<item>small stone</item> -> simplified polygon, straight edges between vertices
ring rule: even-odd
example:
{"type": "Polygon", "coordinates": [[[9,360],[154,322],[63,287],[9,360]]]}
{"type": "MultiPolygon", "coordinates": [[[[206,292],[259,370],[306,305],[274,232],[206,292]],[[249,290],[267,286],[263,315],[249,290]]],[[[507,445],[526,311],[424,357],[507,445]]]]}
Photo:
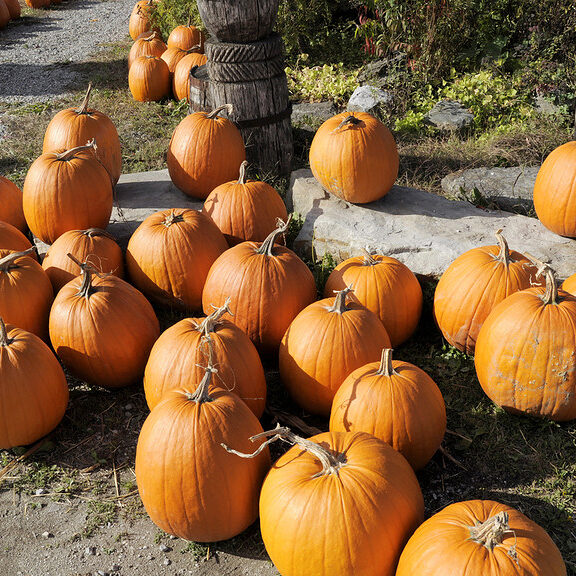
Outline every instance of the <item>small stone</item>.
{"type": "Polygon", "coordinates": [[[374,86],[365,85],[357,88],[352,95],[348,103],[347,110],[351,112],[357,111],[364,112],[377,116],[384,108],[393,102],[393,95],[389,92],[374,86]]]}
{"type": "Polygon", "coordinates": [[[160,551],[163,552],[169,552],[173,549],[163,544],[162,543],[159,547],[160,551]]]}
{"type": "Polygon", "coordinates": [[[131,403],[129,403],[125,405],[125,410],[128,411],[132,410],[134,407],[135,406],[131,403]]]}
{"type": "Polygon", "coordinates": [[[46,531],[42,533],[42,537],[45,538],[52,538],[55,536],[50,532],[46,531]]]}
{"type": "Polygon", "coordinates": [[[86,556],[87,555],[95,555],[96,553],[96,547],[86,547],[84,552],[86,556]]]}
{"type": "Polygon", "coordinates": [[[121,568],[121,566],[117,564],[113,564],[110,570],[112,572],[116,572],[120,570],[121,568]]]}
{"type": "Polygon", "coordinates": [[[470,126],[474,119],[474,115],[459,102],[455,101],[443,100],[437,103],[424,117],[424,122],[441,130],[452,131],[457,131],[462,130],[470,126]]]}
{"type": "Polygon", "coordinates": [[[98,570],[96,574],[98,575],[96,576],[109,576],[109,573],[101,570],[98,570]]]}
{"type": "Polygon", "coordinates": [[[178,538],[176,536],[171,534],[170,536],[169,534],[169,539],[173,540],[178,538]]]}
{"type": "Polygon", "coordinates": [[[171,565],[172,561],[168,558],[165,558],[163,562],[164,565],[167,566],[171,565]]]}
{"type": "Polygon", "coordinates": [[[47,494],[48,492],[49,491],[43,488],[40,488],[35,491],[35,495],[39,496],[40,495],[47,494]]]}

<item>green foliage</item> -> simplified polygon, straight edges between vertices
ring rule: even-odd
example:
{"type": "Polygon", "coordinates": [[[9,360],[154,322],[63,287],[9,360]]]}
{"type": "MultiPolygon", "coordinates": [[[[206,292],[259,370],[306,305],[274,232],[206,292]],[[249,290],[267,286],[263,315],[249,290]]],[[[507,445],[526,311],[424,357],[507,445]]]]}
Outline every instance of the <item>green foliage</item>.
{"type": "Polygon", "coordinates": [[[197,27],[204,28],[198,12],[197,4],[195,0],[160,0],[155,6],[152,16],[154,22],[161,30],[164,39],[167,39],[171,31],[179,25],[185,25],[189,22],[197,27]]]}

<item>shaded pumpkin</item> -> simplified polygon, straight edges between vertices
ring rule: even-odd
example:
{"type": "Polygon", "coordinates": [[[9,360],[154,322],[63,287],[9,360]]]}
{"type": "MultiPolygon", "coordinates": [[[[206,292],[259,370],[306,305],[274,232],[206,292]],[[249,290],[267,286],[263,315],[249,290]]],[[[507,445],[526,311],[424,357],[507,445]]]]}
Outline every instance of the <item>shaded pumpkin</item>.
{"type": "MultiPolygon", "coordinates": [[[[0,220],[0,249],[4,250],[19,251],[24,251],[32,248],[32,244],[24,234],[17,228],[7,222],[0,220]]],[[[38,258],[35,251],[31,251],[28,255],[32,258],[38,261],[38,258]]]]}
{"type": "MultiPolygon", "coordinates": [[[[175,47],[169,48],[160,56],[166,63],[168,67],[170,74],[170,83],[172,87],[173,78],[176,66],[185,56],[189,54],[189,51],[175,47]]],[[[200,47],[196,47],[192,50],[196,51],[200,47]]]]}
{"type": "Polygon", "coordinates": [[[27,225],[24,216],[22,202],[22,192],[13,182],[0,175],[0,220],[12,225],[22,232],[27,231],[27,225]]]}
{"type": "Polygon", "coordinates": [[[186,25],[180,25],[174,28],[168,37],[167,44],[169,48],[175,47],[184,50],[188,50],[198,45],[201,53],[204,49],[205,35],[203,31],[195,26],[189,23],[186,25]]]}
{"type": "Polygon", "coordinates": [[[201,66],[207,63],[206,55],[200,53],[192,52],[183,57],[177,64],[174,71],[172,87],[174,96],[176,100],[188,99],[190,88],[190,71],[196,66],[201,66]]]}
{"type": "Polygon", "coordinates": [[[140,35],[149,31],[157,31],[160,35],[160,28],[152,26],[151,13],[154,9],[157,0],[140,0],[135,5],[132,11],[129,21],[129,34],[133,40],[137,40],[140,35]]]}
{"type": "Polygon", "coordinates": [[[415,532],[406,545],[399,560],[396,576],[445,576],[448,565],[452,574],[464,574],[472,576],[567,576],[566,568],[559,550],[544,529],[513,508],[495,501],[471,500],[451,504],[424,522],[415,532]]]}
{"type": "Polygon", "coordinates": [[[11,20],[12,19],[18,19],[21,15],[21,8],[20,4],[18,0],[4,0],[9,12],[11,20]]]}
{"type": "Polygon", "coordinates": [[[134,100],[143,102],[152,101],[158,101],[169,96],[171,87],[170,74],[165,61],[159,57],[153,56],[140,56],[135,59],[130,67],[128,76],[129,88],[134,100]]]}
{"type": "Polygon", "coordinates": [[[129,69],[136,57],[145,56],[152,56],[161,57],[163,53],[167,50],[167,46],[163,41],[159,33],[154,31],[149,34],[144,34],[135,41],[130,50],[128,57],[128,65],[129,69]]]}
{"type": "Polygon", "coordinates": [[[1,29],[5,28],[11,19],[11,17],[9,9],[7,5],[4,0],[0,0],[0,29],[1,29]]]}

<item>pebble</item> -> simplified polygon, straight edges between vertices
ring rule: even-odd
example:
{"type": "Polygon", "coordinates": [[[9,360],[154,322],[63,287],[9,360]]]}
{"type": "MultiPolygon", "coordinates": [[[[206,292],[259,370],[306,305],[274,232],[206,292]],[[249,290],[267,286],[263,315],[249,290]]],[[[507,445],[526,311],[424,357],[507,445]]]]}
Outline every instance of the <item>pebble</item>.
{"type": "Polygon", "coordinates": [[[121,568],[121,566],[117,564],[113,564],[110,570],[112,572],[116,572],[120,570],[121,568]]]}
{"type": "Polygon", "coordinates": [[[128,411],[132,410],[134,407],[135,406],[131,403],[129,403],[125,405],[125,410],[128,411]]]}
{"type": "Polygon", "coordinates": [[[52,538],[55,536],[50,532],[46,531],[42,533],[42,537],[45,538],[52,538]]]}
{"type": "Polygon", "coordinates": [[[160,551],[163,552],[169,552],[173,549],[163,544],[162,543],[159,547],[160,551]]]}
{"type": "Polygon", "coordinates": [[[35,495],[41,495],[49,493],[47,492],[49,491],[43,488],[40,488],[35,491],[35,495]]]}
{"type": "Polygon", "coordinates": [[[101,570],[98,570],[96,574],[98,575],[96,576],[109,576],[109,573],[101,570]]]}
{"type": "Polygon", "coordinates": [[[96,553],[96,547],[86,547],[84,552],[86,556],[87,555],[95,555],[96,553]]]}
{"type": "Polygon", "coordinates": [[[164,565],[167,566],[171,565],[172,561],[168,558],[165,558],[163,562],[164,565]]]}

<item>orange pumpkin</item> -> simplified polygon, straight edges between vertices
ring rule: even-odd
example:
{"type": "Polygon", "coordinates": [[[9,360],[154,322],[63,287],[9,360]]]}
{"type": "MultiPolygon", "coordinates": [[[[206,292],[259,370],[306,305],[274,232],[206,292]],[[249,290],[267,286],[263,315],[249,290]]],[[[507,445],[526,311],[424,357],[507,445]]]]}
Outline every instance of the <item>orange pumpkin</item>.
{"type": "Polygon", "coordinates": [[[16,19],[20,17],[21,15],[21,8],[20,4],[18,0],[4,0],[9,12],[11,20],[12,19],[16,19]]]}
{"type": "Polygon", "coordinates": [[[27,227],[23,212],[22,201],[22,191],[13,183],[5,177],[0,176],[0,220],[12,225],[22,232],[26,231],[27,227]]]}
{"type": "Polygon", "coordinates": [[[177,65],[189,52],[176,47],[172,47],[163,52],[161,57],[166,63],[168,67],[170,73],[170,77],[171,85],[173,78],[175,69],[177,65]]]}
{"type": "Polygon", "coordinates": [[[566,576],[567,571],[559,550],[544,529],[513,508],[493,501],[472,500],[451,504],[424,522],[411,537],[404,549],[399,561],[396,576],[446,576],[448,566],[451,574],[465,574],[471,576],[566,576]]]}
{"type": "Polygon", "coordinates": [[[383,349],[380,363],[371,363],[355,370],[347,376],[334,397],[330,418],[330,431],[355,432],[360,431],[369,433],[386,442],[403,455],[416,471],[425,466],[440,446],[446,430],[446,412],[443,397],[437,385],[423,370],[408,362],[392,361],[392,349],[383,349]]]}
{"type": "Polygon", "coordinates": [[[50,4],[50,0],[25,0],[26,4],[31,8],[36,9],[48,7],[50,4]]]}
{"type": "Polygon", "coordinates": [[[247,181],[245,172],[248,163],[244,161],[240,167],[240,175],[237,181],[228,182],[217,187],[210,193],[204,204],[203,211],[208,214],[224,234],[229,245],[233,246],[244,241],[251,241],[262,242],[275,229],[278,219],[286,220],[288,216],[284,202],[276,190],[265,182],[251,180],[247,181]]]}
{"type": "Polygon", "coordinates": [[[576,142],[570,141],[552,151],[543,163],[538,172],[534,187],[533,198],[535,211],[542,224],[555,233],[562,236],[576,237],[576,142]]]}
{"type": "Polygon", "coordinates": [[[231,110],[230,105],[224,105],[210,112],[196,112],[183,119],[174,131],[168,149],[167,164],[170,177],[176,186],[187,195],[204,200],[215,187],[236,178],[238,167],[246,158],[244,143],[240,131],[231,121],[217,115],[225,109],[231,110]]]}
{"type": "Polygon", "coordinates": [[[469,250],[457,258],[445,271],[437,285],[434,298],[434,315],[441,332],[449,344],[468,354],[474,354],[476,342],[479,332],[488,315],[495,306],[513,293],[530,287],[536,280],[536,269],[527,258],[518,252],[509,250],[506,241],[499,230],[496,234],[498,245],[480,247],[469,250]]]}
{"type": "Polygon", "coordinates": [[[212,311],[212,305],[221,307],[229,297],[235,304],[235,314],[230,320],[245,332],[260,352],[271,353],[276,351],[284,333],[296,315],[316,298],[316,288],[313,276],[304,262],[292,251],[286,247],[275,245],[275,237],[287,232],[290,218],[286,223],[280,223],[277,229],[268,236],[264,242],[244,242],[233,247],[223,253],[212,265],[202,293],[203,310],[206,315],[212,311]]]}
{"type": "Polygon", "coordinates": [[[131,48],[128,57],[128,65],[129,69],[136,57],[145,56],[154,56],[161,57],[163,53],[167,50],[167,46],[162,40],[159,33],[154,31],[137,39],[131,48]]]}
{"type": "Polygon", "coordinates": [[[0,0],[0,29],[2,29],[6,27],[11,18],[10,13],[10,12],[7,5],[4,0],[0,0]]]}
{"type": "Polygon", "coordinates": [[[198,45],[200,49],[200,53],[204,51],[205,36],[202,30],[201,30],[195,26],[188,23],[188,25],[180,25],[174,28],[168,37],[167,44],[169,48],[175,47],[184,50],[188,50],[198,45]]]}
{"type": "Polygon", "coordinates": [[[86,230],[74,230],[66,232],[55,241],[44,258],[42,265],[48,276],[56,293],[71,280],[79,275],[80,269],[67,255],[71,252],[80,262],[86,262],[100,273],[110,273],[122,278],[124,268],[122,250],[111,235],[100,229],[93,228],[86,230]]]}
{"type": "Polygon", "coordinates": [[[174,70],[173,81],[172,87],[174,96],[176,100],[188,99],[190,88],[190,72],[193,67],[205,65],[207,61],[207,57],[203,54],[192,52],[183,57],[177,64],[174,70]]]}
{"type": "Polygon", "coordinates": [[[576,296],[576,274],[573,274],[563,282],[562,287],[561,285],[562,290],[563,290],[571,294],[576,296]]]}
{"type": "Polygon", "coordinates": [[[89,108],[89,101],[93,85],[89,84],[87,92],[81,105],[77,108],[68,108],[57,113],[50,122],[46,130],[43,143],[43,153],[58,152],[85,145],[89,140],[94,140],[98,143],[94,154],[107,170],[114,186],[118,181],[121,174],[122,162],[120,141],[118,133],[114,124],[108,116],[94,109],[89,108]]]}
{"type": "Polygon", "coordinates": [[[392,346],[398,346],[410,337],[416,329],[421,315],[423,296],[419,282],[410,269],[397,259],[380,255],[372,255],[366,251],[364,256],[350,258],[336,266],[328,278],[323,295],[328,298],[335,292],[343,289],[347,286],[354,285],[354,291],[350,296],[352,300],[357,301],[365,306],[379,317],[389,334],[392,346]]]}
{"type": "Polygon", "coordinates": [[[382,198],[389,192],[397,177],[399,166],[399,158],[395,141],[389,130],[376,118],[364,112],[344,112],[325,121],[317,131],[311,144],[309,156],[310,167],[315,177],[327,191],[347,201],[354,203],[368,203],[382,198]]]}
{"type": "MultiPolygon", "coordinates": [[[[8,223],[0,220],[0,249],[6,250],[21,251],[27,250],[33,246],[28,239],[19,229],[8,223]]],[[[37,256],[35,252],[30,252],[29,256],[37,260],[38,260],[37,256]]]]}
{"type": "Polygon", "coordinates": [[[198,310],[202,305],[202,291],[211,266],[228,247],[225,238],[211,219],[204,214],[192,209],[173,209],[157,212],[147,217],[132,235],[128,244],[126,255],[127,270],[132,282],[149,298],[158,304],[198,310]]]}
{"type": "Polygon", "coordinates": [[[132,39],[137,40],[140,35],[149,31],[155,31],[160,33],[160,28],[152,26],[151,15],[157,0],[140,0],[135,5],[132,11],[129,21],[129,32],[132,39]]]}
{"type": "Polygon", "coordinates": [[[143,102],[152,101],[158,101],[170,95],[171,83],[169,71],[165,61],[159,57],[153,56],[140,56],[135,59],[130,66],[128,78],[129,88],[134,100],[143,102]]]}
{"type": "Polygon", "coordinates": [[[0,317],[0,410],[4,417],[0,421],[0,449],[7,449],[35,442],[53,430],[63,418],[68,402],[69,393],[65,375],[58,361],[46,344],[32,333],[13,326],[6,326],[0,317]]]}

